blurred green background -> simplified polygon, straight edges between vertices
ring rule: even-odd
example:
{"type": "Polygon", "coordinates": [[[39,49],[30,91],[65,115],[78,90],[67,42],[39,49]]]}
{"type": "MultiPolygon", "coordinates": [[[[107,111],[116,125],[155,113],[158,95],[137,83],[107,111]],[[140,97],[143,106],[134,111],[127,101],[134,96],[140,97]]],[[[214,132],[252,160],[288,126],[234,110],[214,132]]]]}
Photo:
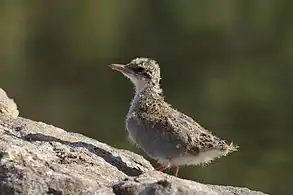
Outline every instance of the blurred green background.
{"type": "Polygon", "coordinates": [[[132,84],[121,75],[110,70],[107,65],[113,63],[127,63],[135,57],[149,57],[158,61],[161,66],[163,88],[167,101],[183,112],[193,117],[202,125],[224,139],[235,142],[240,145],[240,151],[214,162],[206,167],[195,167],[181,168],[180,177],[213,184],[244,186],[274,194],[293,195],[293,155],[292,151],[293,107],[293,8],[293,0],[243,0],[200,1],[184,0],[180,1],[170,0],[87,1],[67,0],[36,1],[0,0],[0,85],[18,104],[21,116],[56,125],[70,131],[81,133],[116,147],[127,149],[144,154],[126,141],[124,121],[133,93],[132,84]]]}

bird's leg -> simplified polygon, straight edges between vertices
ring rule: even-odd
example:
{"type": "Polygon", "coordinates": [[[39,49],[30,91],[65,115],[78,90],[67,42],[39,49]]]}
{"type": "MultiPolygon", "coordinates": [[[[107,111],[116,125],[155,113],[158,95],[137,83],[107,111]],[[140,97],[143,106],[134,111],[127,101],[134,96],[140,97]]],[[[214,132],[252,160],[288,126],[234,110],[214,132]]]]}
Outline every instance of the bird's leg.
{"type": "Polygon", "coordinates": [[[159,166],[155,169],[158,171],[163,171],[169,168],[170,166],[170,164],[163,164],[159,166]]]}
{"type": "Polygon", "coordinates": [[[172,167],[172,172],[174,176],[176,176],[177,177],[178,176],[178,172],[179,172],[179,166],[174,166],[174,167],[172,167]],[[175,168],[173,169],[173,168],[175,168]]]}

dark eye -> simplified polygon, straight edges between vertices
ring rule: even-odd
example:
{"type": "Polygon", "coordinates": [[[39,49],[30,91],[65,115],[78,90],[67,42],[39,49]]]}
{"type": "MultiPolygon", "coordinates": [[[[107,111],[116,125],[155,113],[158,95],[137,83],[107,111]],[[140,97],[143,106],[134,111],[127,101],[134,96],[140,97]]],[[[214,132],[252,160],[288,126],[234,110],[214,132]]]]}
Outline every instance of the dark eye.
{"type": "Polygon", "coordinates": [[[144,71],[145,69],[141,67],[137,67],[132,69],[137,73],[145,72],[144,71]]]}
{"type": "Polygon", "coordinates": [[[145,77],[150,79],[152,77],[147,73],[146,72],[142,74],[145,76],[145,77]]]}

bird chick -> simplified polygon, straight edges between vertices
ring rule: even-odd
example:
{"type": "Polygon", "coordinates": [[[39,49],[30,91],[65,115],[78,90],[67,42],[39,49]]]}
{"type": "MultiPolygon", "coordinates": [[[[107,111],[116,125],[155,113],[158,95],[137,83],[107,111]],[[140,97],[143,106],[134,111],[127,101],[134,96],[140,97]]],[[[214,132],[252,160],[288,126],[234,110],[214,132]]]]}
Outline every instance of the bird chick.
{"type": "Polygon", "coordinates": [[[155,170],[162,171],[172,167],[172,173],[177,177],[179,170],[179,166],[186,165],[194,165],[205,164],[215,159],[237,150],[238,147],[232,143],[228,144],[223,140],[217,137],[205,129],[191,118],[175,109],[165,101],[162,92],[160,85],[160,68],[157,62],[151,59],[145,58],[136,58],[126,65],[118,64],[114,64],[108,65],[114,70],[118,71],[131,80],[135,87],[135,94],[128,112],[126,120],[126,128],[130,139],[150,157],[158,161],[160,166],[155,170]]]}

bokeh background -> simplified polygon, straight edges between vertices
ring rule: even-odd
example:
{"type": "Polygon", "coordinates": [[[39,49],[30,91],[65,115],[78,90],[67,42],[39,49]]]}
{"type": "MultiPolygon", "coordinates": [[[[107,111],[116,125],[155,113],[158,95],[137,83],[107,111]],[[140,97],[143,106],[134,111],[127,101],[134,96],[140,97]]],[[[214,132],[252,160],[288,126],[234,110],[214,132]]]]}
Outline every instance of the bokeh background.
{"type": "Polygon", "coordinates": [[[205,127],[224,139],[235,142],[240,145],[240,151],[218,160],[206,167],[197,167],[181,168],[180,177],[213,184],[244,186],[269,193],[286,195],[293,194],[293,155],[292,151],[293,109],[293,10],[293,0],[244,0],[198,1],[184,0],[180,1],[164,0],[92,1],[62,0],[40,1],[0,0],[0,85],[18,104],[21,116],[56,125],[70,131],[81,133],[116,147],[132,150],[144,155],[141,151],[128,143],[125,137],[124,121],[133,93],[132,84],[121,75],[110,70],[107,65],[113,63],[126,63],[135,57],[144,56],[156,59],[160,63],[163,78],[162,83],[166,99],[177,108],[196,119],[205,127]]]}

